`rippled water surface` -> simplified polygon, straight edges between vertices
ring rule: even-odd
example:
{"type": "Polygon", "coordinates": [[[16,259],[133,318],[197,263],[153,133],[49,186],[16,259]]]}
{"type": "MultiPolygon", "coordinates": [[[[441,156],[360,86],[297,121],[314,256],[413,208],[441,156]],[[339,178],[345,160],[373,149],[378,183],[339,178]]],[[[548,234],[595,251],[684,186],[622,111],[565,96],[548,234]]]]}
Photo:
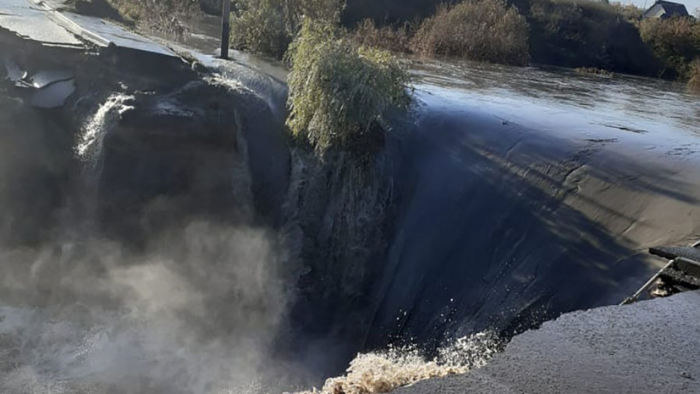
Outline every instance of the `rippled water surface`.
{"type": "Polygon", "coordinates": [[[443,62],[414,60],[411,65],[417,88],[433,95],[452,99],[461,105],[475,107],[541,128],[548,128],[566,125],[570,128],[562,132],[607,128],[612,136],[619,131],[642,134],[649,133],[662,138],[670,133],[682,135],[700,135],[700,95],[689,92],[685,85],[680,83],[619,75],[608,77],[580,74],[571,70],[547,68],[520,68],[465,62],[443,62]]]}

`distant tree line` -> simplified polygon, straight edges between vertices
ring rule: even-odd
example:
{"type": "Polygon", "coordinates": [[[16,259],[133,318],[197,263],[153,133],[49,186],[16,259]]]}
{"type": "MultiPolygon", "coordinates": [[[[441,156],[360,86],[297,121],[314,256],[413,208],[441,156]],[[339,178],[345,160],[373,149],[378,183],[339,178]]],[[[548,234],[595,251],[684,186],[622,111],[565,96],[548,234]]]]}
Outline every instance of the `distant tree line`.
{"type": "MultiPolygon", "coordinates": [[[[428,56],[446,56],[517,65],[532,63],[676,79],[689,80],[696,76],[700,54],[700,24],[691,18],[672,18],[667,20],[641,19],[643,11],[636,7],[591,0],[466,0],[459,1],[423,0],[347,0],[339,16],[342,25],[354,32],[353,36],[362,45],[379,47],[398,52],[416,53],[428,56]]],[[[264,10],[269,8],[274,15],[274,4],[301,3],[314,3],[306,6],[307,11],[329,2],[338,7],[338,2],[332,0],[234,0],[242,11],[237,14],[242,29],[234,40],[238,47],[279,57],[285,52],[294,34],[288,23],[285,34],[271,33],[260,28],[280,19],[263,17],[264,10]],[[261,37],[252,40],[239,38],[251,29],[262,36],[266,36],[278,44],[255,45],[267,40],[261,37]],[[244,10],[255,9],[255,19],[244,10]]]]}
{"type": "MultiPolygon", "coordinates": [[[[638,75],[687,80],[698,77],[697,71],[700,67],[700,22],[692,18],[642,19],[643,10],[634,6],[594,0],[507,0],[506,7],[501,9],[504,14],[512,9],[524,17],[528,28],[527,38],[529,59],[531,63],[577,68],[597,69],[638,75]]],[[[425,0],[348,0],[343,19],[345,25],[362,32],[356,36],[369,46],[374,38],[379,46],[387,46],[393,50],[428,54],[424,47],[409,44],[417,32],[426,33],[421,26],[437,16],[442,18],[442,30],[449,29],[463,42],[470,39],[458,35],[462,24],[491,26],[489,35],[469,34],[471,40],[486,40],[482,46],[485,52],[494,45],[486,42],[500,36],[508,37],[507,32],[523,32],[520,23],[496,26],[493,17],[493,1],[479,0],[466,0],[461,2],[460,7],[445,7],[444,4],[455,4],[457,1],[425,0]],[[458,26],[456,17],[444,18],[446,8],[462,15],[458,26]],[[468,15],[463,11],[470,7],[474,10],[468,15]]],[[[511,64],[522,63],[522,43],[503,45],[514,55],[496,57],[473,51],[478,43],[462,46],[470,49],[458,54],[453,51],[434,51],[436,55],[446,55],[511,64]]]]}
{"type": "MultiPolygon", "coordinates": [[[[344,27],[359,44],[427,56],[445,56],[516,65],[530,63],[685,80],[700,80],[700,22],[692,18],[641,19],[643,9],[595,0],[234,0],[232,43],[236,48],[275,57],[282,58],[301,27],[303,18],[322,20],[344,27]]],[[[68,0],[68,4],[86,13],[119,16],[125,21],[150,20],[152,24],[174,30],[178,28],[173,13],[219,12],[222,0],[68,0]]]]}

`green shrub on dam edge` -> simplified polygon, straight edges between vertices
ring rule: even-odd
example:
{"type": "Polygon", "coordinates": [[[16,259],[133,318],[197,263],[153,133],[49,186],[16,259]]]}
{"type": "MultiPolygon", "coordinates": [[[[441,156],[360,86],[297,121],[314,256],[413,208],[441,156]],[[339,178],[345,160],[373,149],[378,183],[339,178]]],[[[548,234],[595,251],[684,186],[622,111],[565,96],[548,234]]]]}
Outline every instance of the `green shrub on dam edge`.
{"type": "Polygon", "coordinates": [[[411,101],[406,87],[409,82],[408,73],[392,55],[386,51],[358,46],[342,36],[335,27],[306,20],[303,24],[302,30],[290,47],[288,58],[292,65],[288,80],[290,113],[287,123],[294,136],[308,140],[317,152],[322,154],[333,149],[365,154],[376,147],[377,139],[381,139],[387,127],[381,127],[383,114],[392,107],[406,107],[411,101]]]}

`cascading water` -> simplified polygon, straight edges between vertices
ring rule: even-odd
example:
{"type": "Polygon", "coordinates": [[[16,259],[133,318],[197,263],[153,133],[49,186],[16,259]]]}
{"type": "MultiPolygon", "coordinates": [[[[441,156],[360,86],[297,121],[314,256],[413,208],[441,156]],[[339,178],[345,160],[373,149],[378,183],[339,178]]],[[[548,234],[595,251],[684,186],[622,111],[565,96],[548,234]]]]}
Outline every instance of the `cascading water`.
{"type": "Polygon", "coordinates": [[[103,142],[106,135],[118,122],[120,118],[126,111],[133,110],[133,106],[127,103],[134,101],[134,96],[117,93],[109,96],[99,107],[95,113],[84,126],[76,147],[76,153],[79,158],[95,167],[99,166],[99,160],[101,156],[103,146],[103,142]]]}
{"type": "Polygon", "coordinates": [[[81,175],[78,181],[78,192],[74,199],[75,205],[67,212],[68,217],[64,221],[64,231],[69,232],[75,229],[77,223],[82,223],[83,231],[93,231],[96,224],[99,183],[103,167],[103,153],[104,139],[118,123],[122,115],[135,107],[127,104],[134,101],[134,96],[116,93],[108,96],[92,115],[88,116],[82,127],[77,139],[75,149],[75,156],[80,161],[81,175]]]}

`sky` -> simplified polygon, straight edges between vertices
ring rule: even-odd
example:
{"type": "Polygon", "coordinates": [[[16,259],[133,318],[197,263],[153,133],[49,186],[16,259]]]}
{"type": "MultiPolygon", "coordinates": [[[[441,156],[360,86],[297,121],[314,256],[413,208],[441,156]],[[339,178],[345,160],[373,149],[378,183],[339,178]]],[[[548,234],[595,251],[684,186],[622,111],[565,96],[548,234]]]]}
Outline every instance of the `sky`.
{"type": "MultiPolygon", "coordinates": [[[[684,4],[691,15],[696,15],[695,9],[700,8],[700,0],[668,0],[670,1],[684,4]]],[[[611,0],[611,2],[619,2],[625,4],[631,3],[642,8],[648,8],[656,1],[654,0],[611,0]]]]}

